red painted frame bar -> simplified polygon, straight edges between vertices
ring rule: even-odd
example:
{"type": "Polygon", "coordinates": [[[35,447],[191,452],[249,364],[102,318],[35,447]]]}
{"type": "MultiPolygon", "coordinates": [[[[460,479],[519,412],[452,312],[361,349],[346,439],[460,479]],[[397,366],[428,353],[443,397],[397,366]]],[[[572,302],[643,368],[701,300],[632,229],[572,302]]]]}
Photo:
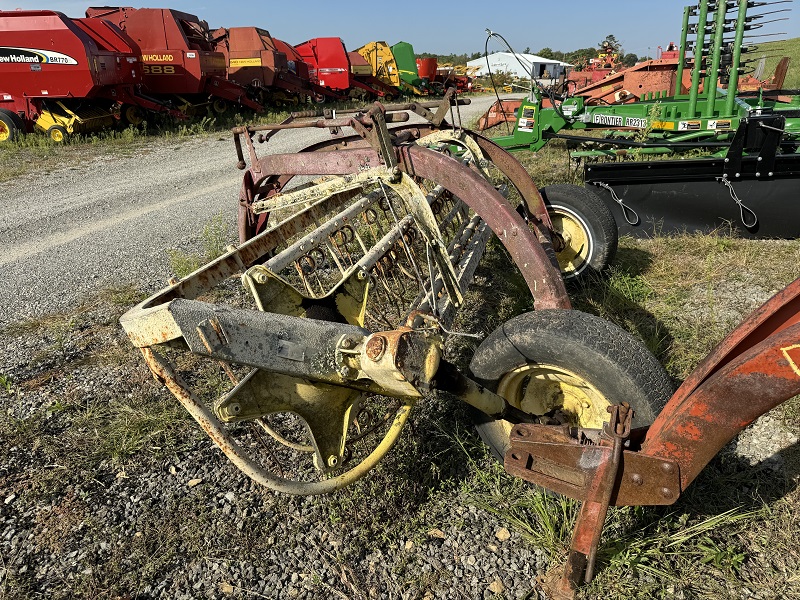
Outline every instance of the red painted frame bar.
{"type": "Polygon", "coordinates": [[[785,288],[752,314],[735,330],[724,339],[695,370],[673,396],[651,426],[642,447],[641,454],[677,461],[680,469],[681,489],[685,489],[716,454],[743,429],[760,416],[784,401],[800,393],[800,278],[785,288]]]}

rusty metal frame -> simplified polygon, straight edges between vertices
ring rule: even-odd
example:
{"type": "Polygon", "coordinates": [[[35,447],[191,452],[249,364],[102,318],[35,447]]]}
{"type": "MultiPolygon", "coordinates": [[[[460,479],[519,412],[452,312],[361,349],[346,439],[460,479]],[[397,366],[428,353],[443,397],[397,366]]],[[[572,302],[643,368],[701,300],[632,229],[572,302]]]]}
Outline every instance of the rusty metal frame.
{"type": "MultiPolygon", "coordinates": [[[[550,589],[556,598],[571,598],[580,583],[590,581],[601,528],[608,506],[641,505],[668,505],[674,503],[718,452],[740,432],[757,418],[788,399],[800,394],[800,283],[798,279],[779,292],[754,312],[721,342],[694,370],[675,393],[650,427],[631,432],[627,449],[616,455],[617,440],[611,445],[591,432],[522,424],[512,431],[510,449],[505,458],[506,469],[513,474],[584,502],[575,527],[572,549],[563,578],[550,589]]],[[[610,407],[613,423],[620,407],[610,407]]]]}
{"type": "MultiPolygon", "coordinates": [[[[526,281],[533,295],[536,308],[570,308],[570,303],[560,274],[549,267],[557,264],[552,246],[552,226],[543,199],[528,173],[509,153],[489,140],[473,132],[466,133],[516,188],[524,202],[526,218],[522,216],[478,173],[455,170],[459,176],[447,177],[454,169],[454,159],[411,143],[404,143],[394,147],[394,158],[401,171],[413,177],[439,181],[443,187],[460,198],[485,221],[507,249],[526,281]]],[[[245,240],[266,228],[270,213],[255,214],[252,209],[254,202],[281,192],[293,177],[300,175],[345,175],[369,169],[385,162],[370,141],[359,135],[346,138],[336,138],[312,145],[295,154],[279,154],[256,157],[251,140],[247,139],[251,163],[245,174],[239,200],[239,238],[245,240]]],[[[432,126],[422,127],[416,125],[390,131],[396,138],[416,140],[437,129],[432,126]]],[[[320,121],[315,127],[325,126],[331,122],[320,121]]],[[[240,166],[244,155],[239,144],[240,166]]],[[[355,121],[362,126],[366,118],[355,121]]],[[[250,132],[236,130],[240,136],[250,132]]]]}

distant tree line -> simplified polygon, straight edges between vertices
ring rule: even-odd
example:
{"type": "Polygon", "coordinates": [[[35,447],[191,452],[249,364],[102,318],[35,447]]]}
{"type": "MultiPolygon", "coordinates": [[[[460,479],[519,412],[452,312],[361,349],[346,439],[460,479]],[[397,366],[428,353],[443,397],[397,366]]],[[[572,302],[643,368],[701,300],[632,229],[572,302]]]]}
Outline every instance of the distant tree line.
{"type": "Polygon", "coordinates": [[[437,58],[439,63],[450,63],[454,65],[464,65],[469,61],[483,57],[483,52],[475,52],[471,54],[464,53],[462,54],[436,54],[423,52],[416,55],[421,58],[437,58]]]}
{"type": "MultiPolygon", "coordinates": [[[[625,53],[620,43],[613,34],[609,35],[595,46],[578,49],[568,52],[564,52],[546,47],[536,52],[532,52],[530,47],[524,48],[523,53],[534,54],[546,58],[566,62],[577,66],[588,64],[589,59],[597,57],[598,53],[605,47],[611,47],[620,57],[620,63],[626,67],[632,66],[638,62],[649,59],[649,56],[638,56],[633,53],[625,53]]],[[[484,57],[482,52],[474,52],[470,54],[444,54],[421,53],[417,55],[424,58],[436,57],[439,63],[465,64],[469,61],[484,57]]]]}

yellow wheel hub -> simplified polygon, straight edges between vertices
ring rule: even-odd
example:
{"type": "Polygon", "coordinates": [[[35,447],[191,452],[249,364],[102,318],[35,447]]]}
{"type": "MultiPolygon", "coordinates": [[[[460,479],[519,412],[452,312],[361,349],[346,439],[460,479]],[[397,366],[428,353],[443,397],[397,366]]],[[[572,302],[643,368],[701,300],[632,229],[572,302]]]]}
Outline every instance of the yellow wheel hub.
{"type": "Polygon", "coordinates": [[[128,122],[133,125],[137,126],[141,124],[143,120],[143,116],[140,110],[135,106],[130,106],[125,109],[125,117],[128,122]]]}
{"type": "Polygon", "coordinates": [[[8,141],[11,136],[11,132],[8,126],[4,122],[0,121],[0,141],[8,141]]]}
{"type": "Polygon", "coordinates": [[[591,255],[591,239],[586,225],[578,215],[560,207],[550,209],[549,213],[554,229],[563,239],[564,245],[556,254],[557,259],[561,272],[568,275],[580,271],[589,259],[591,255]]]}
{"type": "Polygon", "coordinates": [[[530,414],[543,415],[560,407],[569,417],[570,423],[581,427],[599,429],[608,419],[607,407],[611,404],[595,387],[576,374],[563,368],[545,364],[528,364],[513,370],[503,376],[498,387],[498,394],[514,406],[530,414]]]}
{"type": "Polygon", "coordinates": [[[58,142],[63,142],[64,140],[64,136],[62,131],[58,129],[52,129],[50,133],[50,136],[53,141],[58,142]]]}

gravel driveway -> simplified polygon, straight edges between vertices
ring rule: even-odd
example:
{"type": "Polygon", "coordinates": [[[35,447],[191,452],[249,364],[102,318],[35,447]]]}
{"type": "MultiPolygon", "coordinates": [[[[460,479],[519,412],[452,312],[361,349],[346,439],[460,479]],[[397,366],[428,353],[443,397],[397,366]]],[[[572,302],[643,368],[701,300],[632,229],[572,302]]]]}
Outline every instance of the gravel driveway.
{"type": "MultiPolygon", "coordinates": [[[[472,503],[459,487],[471,460],[451,432],[439,429],[445,414],[456,431],[463,429],[467,443],[480,446],[461,407],[445,398],[433,399],[415,413],[403,450],[395,450],[384,467],[352,489],[324,498],[291,498],[270,493],[244,478],[181,412],[173,414],[175,400],[155,382],[117,324],[118,315],[134,302],[122,292],[100,293],[127,283],[148,294],[161,288],[172,274],[166,249],[197,250],[200,230],[220,212],[234,227],[240,179],[230,135],[205,135],[185,140],[160,142],[134,156],[106,156],[66,168],[0,184],[3,210],[0,219],[0,306],[2,369],[0,432],[4,447],[0,464],[0,598],[505,598],[527,595],[547,561],[544,552],[532,550],[490,513],[472,503]]],[[[283,132],[268,142],[272,152],[290,152],[327,137],[326,129],[283,132]]],[[[494,98],[480,97],[461,110],[465,122],[484,112],[494,98]]],[[[483,453],[492,479],[506,477],[483,453]]]]}
{"type": "MultiPolygon", "coordinates": [[[[23,317],[71,309],[95,289],[130,282],[147,291],[157,291],[171,275],[166,249],[188,247],[212,216],[220,213],[234,225],[242,173],[235,168],[235,153],[231,135],[216,134],[171,142],[161,142],[134,156],[106,156],[49,173],[44,166],[39,173],[0,184],[3,210],[0,216],[0,270],[5,284],[0,288],[0,325],[23,317]]],[[[280,132],[267,143],[273,153],[293,152],[329,137],[328,130],[309,129],[280,132]]],[[[494,100],[491,96],[473,97],[471,105],[460,107],[465,122],[482,114],[494,100]]],[[[412,122],[421,120],[412,114],[412,122]]]]}

